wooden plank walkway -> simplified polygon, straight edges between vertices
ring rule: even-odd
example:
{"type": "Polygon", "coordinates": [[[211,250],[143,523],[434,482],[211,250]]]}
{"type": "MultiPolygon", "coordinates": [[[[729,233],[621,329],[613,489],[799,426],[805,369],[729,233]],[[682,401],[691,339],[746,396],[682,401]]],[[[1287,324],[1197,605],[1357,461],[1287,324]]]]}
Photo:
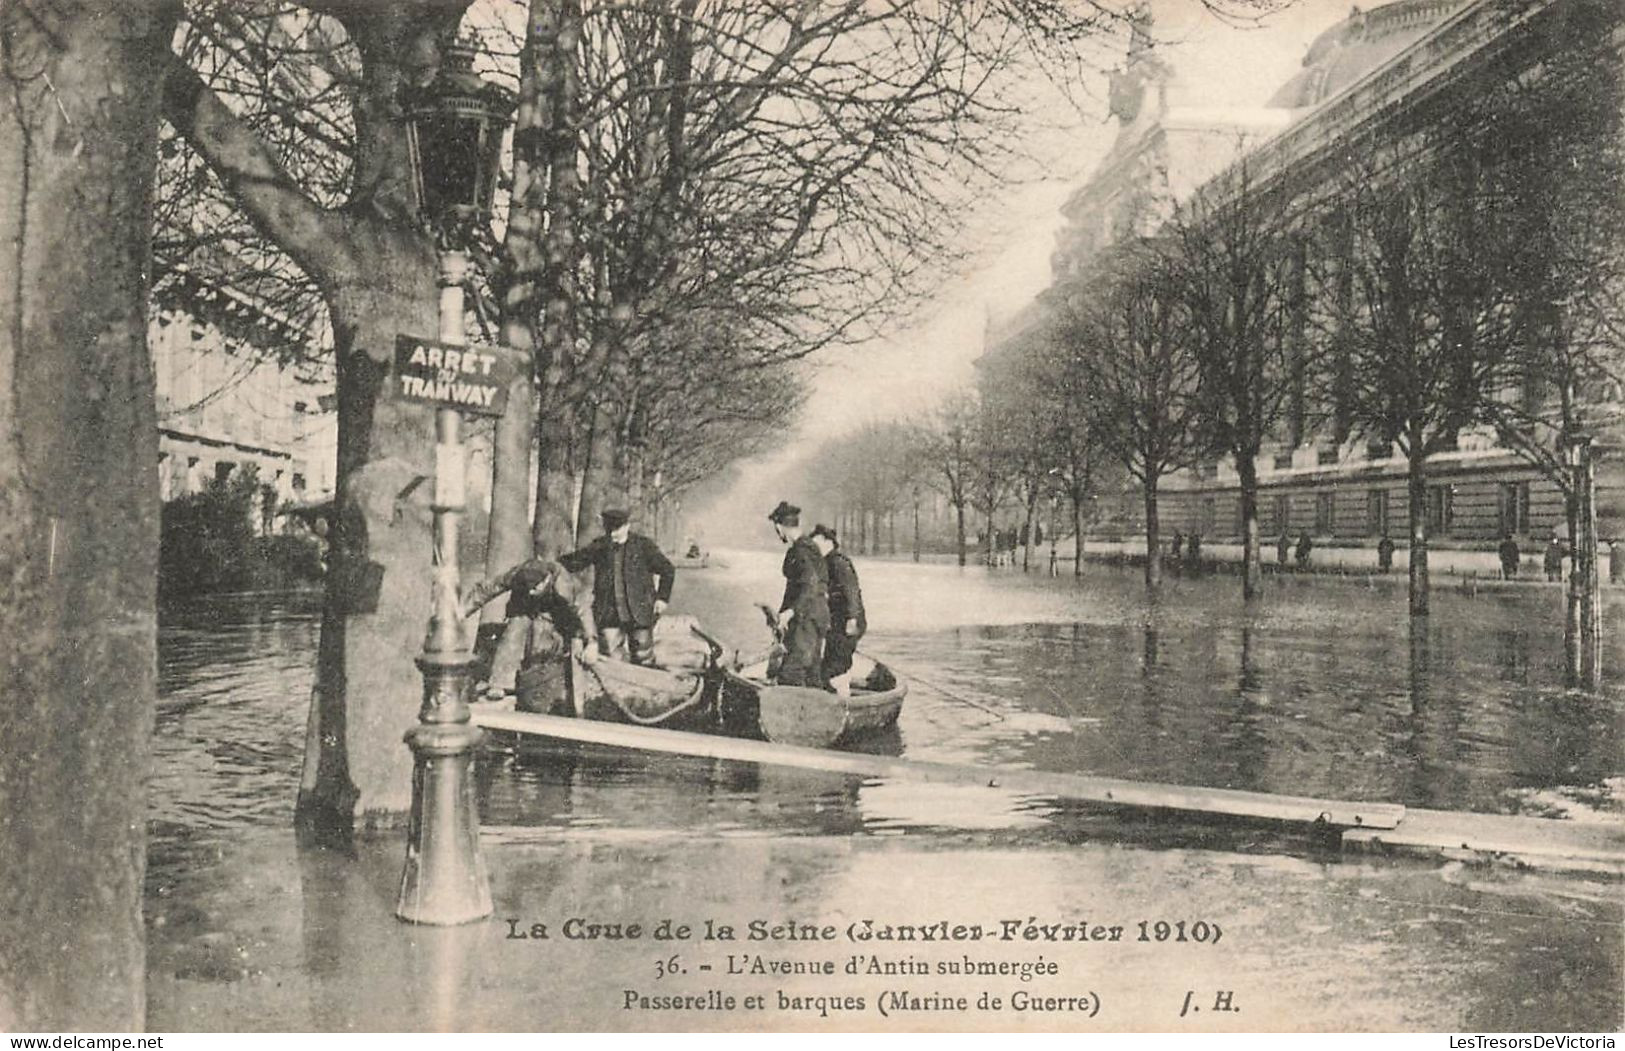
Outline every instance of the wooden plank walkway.
{"type": "Polygon", "coordinates": [[[873,777],[992,787],[1031,795],[1178,812],[1219,815],[1343,829],[1396,829],[1406,810],[1395,804],[1353,802],[1154,783],[1063,773],[910,760],[530,713],[476,703],[474,721],[483,728],[640,750],[771,764],[873,777]]]}
{"type": "Polygon", "coordinates": [[[1396,829],[1388,830],[1350,830],[1342,837],[1345,849],[1365,853],[1441,856],[1476,862],[1510,862],[1532,868],[1574,872],[1589,872],[1625,878],[1625,822],[1589,822],[1410,808],[1396,829]]]}
{"type": "Polygon", "coordinates": [[[1345,850],[1379,854],[1408,854],[1489,862],[1509,862],[1534,868],[1625,877],[1625,823],[1573,821],[1407,808],[1393,804],[1329,800],[1145,782],[1062,773],[909,760],[513,711],[511,704],[474,704],[475,722],[488,729],[645,751],[780,765],[862,776],[998,788],[1031,795],[1198,815],[1215,815],[1320,827],[1339,833],[1345,850]]]}

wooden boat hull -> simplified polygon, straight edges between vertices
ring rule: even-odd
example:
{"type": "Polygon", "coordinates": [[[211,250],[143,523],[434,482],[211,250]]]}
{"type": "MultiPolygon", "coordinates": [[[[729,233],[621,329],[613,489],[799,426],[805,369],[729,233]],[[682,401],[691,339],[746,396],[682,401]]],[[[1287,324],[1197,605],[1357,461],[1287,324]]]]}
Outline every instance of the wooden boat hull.
{"type": "Polygon", "coordinates": [[[717,676],[709,671],[692,674],[682,674],[612,661],[599,661],[592,665],[577,665],[572,669],[574,693],[578,716],[586,718],[639,725],[697,730],[716,725],[717,676]]]}
{"type": "Polygon", "coordinates": [[[859,682],[854,682],[850,697],[842,697],[821,688],[775,685],[738,671],[725,670],[719,701],[721,725],[729,731],[778,743],[814,747],[828,747],[895,727],[908,689],[884,665],[876,663],[872,671],[859,682]]]}

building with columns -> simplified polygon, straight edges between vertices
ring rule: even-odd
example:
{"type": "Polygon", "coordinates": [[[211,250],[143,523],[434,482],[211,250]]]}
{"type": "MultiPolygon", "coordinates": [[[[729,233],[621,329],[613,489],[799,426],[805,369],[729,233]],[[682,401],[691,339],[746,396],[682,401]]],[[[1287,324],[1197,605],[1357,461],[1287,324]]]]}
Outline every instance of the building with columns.
{"type": "MultiPolygon", "coordinates": [[[[1118,241],[1154,235],[1176,205],[1202,186],[1213,187],[1244,165],[1248,184],[1287,200],[1328,202],[1345,187],[1350,159],[1356,152],[1419,140],[1445,141],[1453,118],[1494,86],[1539,84],[1558,57],[1619,66],[1625,53],[1625,7],[1605,0],[1393,0],[1365,11],[1358,7],[1314,40],[1299,71],[1256,110],[1194,110],[1168,105],[1170,73],[1147,44],[1147,29],[1136,33],[1125,68],[1112,77],[1111,108],[1120,125],[1117,140],[1094,174],[1069,198],[1052,263],[1055,286],[1082,279],[1092,260],[1118,241]]],[[[1308,533],[1341,542],[1364,543],[1407,533],[1406,461],[1395,444],[1371,440],[1351,425],[1339,405],[1300,406],[1286,418],[1258,460],[1260,530],[1266,536],[1308,533]]],[[[1431,539],[1489,544],[1508,532],[1531,546],[1567,531],[1564,496],[1550,476],[1499,441],[1493,428],[1467,426],[1429,458],[1426,508],[1431,539]]],[[[1163,484],[1162,528],[1217,540],[1240,533],[1239,478],[1234,464],[1217,459],[1167,478],[1163,484]]],[[[1585,402],[1583,418],[1600,451],[1598,502],[1602,537],[1625,534],[1621,390],[1604,381],[1574,394],[1585,402]]],[[[1026,315],[991,346],[984,368],[1015,352],[1039,327],[1026,315]]],[[[1136,500],[1126,493],[1115,516],[1126,528],[1138,528],[1136,500]]],[[[1552,392],[1508,391],[1506,397],[1552,398],[1552,392]]],[[[1305,402],[1326,395],[1304,390],[1305,402]]],[[[1300,328],[1293,338],[1317,338],[1300,328]]]]}

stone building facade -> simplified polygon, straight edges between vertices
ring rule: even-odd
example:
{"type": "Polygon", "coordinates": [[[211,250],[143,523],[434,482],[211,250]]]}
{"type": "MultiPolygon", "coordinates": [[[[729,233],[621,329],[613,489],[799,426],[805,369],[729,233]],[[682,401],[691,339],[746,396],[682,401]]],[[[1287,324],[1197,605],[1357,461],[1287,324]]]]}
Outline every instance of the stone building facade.
{"type": "MultiPolygon", "coordinates": [[[[1145,48],[1132,47],[1127,68],[1113,79],[1112,102],[1121,130],[1110,154],[1063,208],[1067,221],[1052,260],[1055,283],[1061,286],[1113,242],[1153,233],[1179,200],[1244,160],[1250,183],[1301,198],[1332,194],[1353,144],[1396,140],[1447,124],[1491,79],[1539,80],[1557,49],[1581,49],[1600,62],[1619,63],[1625,55],[1625,11],[1600,15],[1598,0],[1397,0],[1369,10],[1356,9],[1312,43],[1301,69],[1257,111],[1184,111],[1167,106],[1167,73],[1145,48]]],[[[1260,529],[1264,536],[1307,533],[1357,544],[1408,533],[1405,459],[1394,445],[1369,441],[1329,411],[1324,426],[1306,428],[1301,417],[1287,422],[1258,459],[1260,529]]],[[[1564,496],[1546,474],[1497,441],[1492,429],[1466,428],[1427,462],[1429,536],[1442,542],[1484,543],[1509,533],[1531,546],[1567,531],[1564,496]]],[[[1223,540],[1241,533],[1239,480],[1233,464],[1218,459],[1164,480],[1161,529],[1223,540]]],[[[1600,451],[1598,501],[1601,536],[1625,535],[1620,390],[1606,385],[1586,393],[1600,451]]],[[[1126,533],[1139,527],[1138,495],[1126,494],[1104,517],[1126,533]]],[[[1012,352],[1032,325],[1022,325],[989,358],[1012,352]]]]}

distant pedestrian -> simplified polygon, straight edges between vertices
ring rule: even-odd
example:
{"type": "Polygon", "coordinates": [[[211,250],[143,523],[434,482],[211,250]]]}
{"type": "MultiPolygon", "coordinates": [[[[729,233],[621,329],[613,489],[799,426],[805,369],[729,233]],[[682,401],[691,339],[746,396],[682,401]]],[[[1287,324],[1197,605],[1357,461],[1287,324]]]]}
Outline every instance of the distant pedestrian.
{"type": "Polygon", "coordinates": [[[1188,565],[1193,569],[1199,569],[1201,556],[1201,534],[1194,534],[1188,539],[1186,560],[1188,565]]]}
{"type": "Polygon", "coordinates": [[[1510,580],[1516,579],[1521,558],[1521,554],[1518,544],[1509,531],[1504,537],[1499,546],[1498,551],[1503,579],[1510,580]]]}
{"type": "Polygon", "coordinates": [[[1395,545],[1391,537],[1385,534],[1379,540],[1377,547],[1378,568],[1381,573],[1388,573],[1392,568],[1395,545]]]}
{"type": "Polygon", "coordinates": [[[1185,539],[1182,532],[1176,531],[1173,538],[1171,546],[1170,556],[1173,563],[1178,564],[1181,560],[1184,547],[1185,539]]]}
{"type": "Polygon", "coordinates": [[[1307,569],[1310,564],[1313,547],[1313,540],[1308,532],[1303,532],[1299,538],[1295,554],[1296,564],[1299,569],[1307,569]]]}
{"type": "Polygon", "coordinates": [[[1543,568],[1548,582],[1561,582],[1562,564],[1565,553],[1563,543],[1554,532],[1544,552],[1543,559],[1543,568]]]}
{"type": "Polygon", "coordinates": [[[1276,544],[1278,563],[1283,568],[1287,566],[1291,550],[1291,541],[1287,532],[1284,528],[1276,544]]]}

